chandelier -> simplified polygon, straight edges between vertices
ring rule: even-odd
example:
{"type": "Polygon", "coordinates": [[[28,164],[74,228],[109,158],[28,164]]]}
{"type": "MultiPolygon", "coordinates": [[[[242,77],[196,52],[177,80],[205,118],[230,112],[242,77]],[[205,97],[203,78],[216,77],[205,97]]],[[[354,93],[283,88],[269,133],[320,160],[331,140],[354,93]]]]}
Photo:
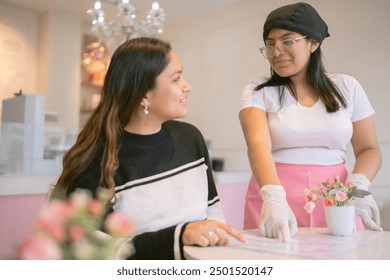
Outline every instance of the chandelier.
{"type": "Polygon", "coordinates": [[[136,21],[135,8],[133,4],[128,0],[103,0],[116,5],[118,10],[118,19],[107,21],[105,17],[105,12],[102,8],[101,1],[96,1],[93,8],[88,10],[87,12],[92,18],[92,32],[104,37],[119,36],[124,36],[128,39],[130,39],[142,36],[155,37],[163,32],[163,23],[165,19],[165,15],[164,11],[157,2],[153,2],[152,7],[147,16],[146,20],[136,21]]]}

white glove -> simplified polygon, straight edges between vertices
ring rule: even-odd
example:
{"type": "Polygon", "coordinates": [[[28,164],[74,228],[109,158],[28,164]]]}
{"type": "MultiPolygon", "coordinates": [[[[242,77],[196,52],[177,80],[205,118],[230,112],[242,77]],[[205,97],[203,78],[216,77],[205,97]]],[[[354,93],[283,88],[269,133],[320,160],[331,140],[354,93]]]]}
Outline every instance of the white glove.
{"type": "MultiPolygon", "coordinates": [[[[365,227],[372,230],[378,231],[382,231],[384,229],[378,225],[380,225],[380,217],[379,210],[375,201],[372,196],[373,195],[369,195],[362,198],[356,198],[355,203],[354,201],[356,215],[360,217],[365,227]]],[[[362,174],[352,174],[347,177],[346,183],[350,182],[354,184],[357,188],[368,191],[370,186],[370,183],[366,176],[362,174]]]]}
{"type": "Polygon", "coordinates": [[[279,185],[265,185],[260,190],[263,201],[261,212],[259,229],[261,234],[267,237],[276,238],[281,238],[283,242],[288,242],[291,236],[295,235],[297,232],[297,223],[296,218],[289,205],[286,199],[286,193],[283,187],[279,185]]]}

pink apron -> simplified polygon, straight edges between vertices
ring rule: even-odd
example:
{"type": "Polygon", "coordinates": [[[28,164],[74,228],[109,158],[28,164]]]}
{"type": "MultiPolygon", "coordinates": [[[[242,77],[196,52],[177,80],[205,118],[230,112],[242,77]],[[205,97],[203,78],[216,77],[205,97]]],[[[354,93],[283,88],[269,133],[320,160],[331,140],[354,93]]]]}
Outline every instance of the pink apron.
{"type": "MultiPolygon", "coordinates": [[[[278,176],[285,189],[288,202],[297,219],[298,227],[326,227],[326,225],[323,203],[318,203],[311,215],[304,210],[305,198],[304,189],[311,187],[316,187],[316,183],[312,181],[308,173],[322,182],[328,179],[332,180],[334,176],[338,175],[343,183],[348,175],[344,165],[342,164],[330,166],[308,165],[278,164],[277,162],[276,167],[278,176]]],[[[258,185],[257,185],[252,174],[249,184],[248,190],[246,194],[244,221],[244,229],[249,229],[258,228],[260,216],[260,212],[262,207],[262,200],[258,185]]],[[[360,219],[358,216],[356,222],[357,229],[365,229],[360,219]]]]}

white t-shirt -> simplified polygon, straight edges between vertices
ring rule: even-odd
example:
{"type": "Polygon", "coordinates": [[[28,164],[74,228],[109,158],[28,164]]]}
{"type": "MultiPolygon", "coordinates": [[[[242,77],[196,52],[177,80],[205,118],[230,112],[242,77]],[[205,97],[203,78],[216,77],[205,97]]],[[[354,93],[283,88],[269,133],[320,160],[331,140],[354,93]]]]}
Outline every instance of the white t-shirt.
{"type": "Polygon", "coordinates": [[[336,113],[327,113],[324,104],[319,100],[311,107],[305,107],[295,100],[287,88],[285,90],[285,97],[282,106],[280,106],[276,87],[265,87],[258,91],[253,91],[256,86],[265,82],[266,78],[259,78],[250,82],[243,91],[241,102],[241,109],[249,107],[256,107],[266,112],[272,140],[272,154],[276,163],[299,164],[330,165],[344,163],[346,158],[347,144],[351,141],[353,127],[352,123],[373,115],[374,111],[362,87],[355,78],[345,74],[333,74],[327,73],[328,77],[336,84],[347,103],[347,108],[341,107],[336,113]]]}

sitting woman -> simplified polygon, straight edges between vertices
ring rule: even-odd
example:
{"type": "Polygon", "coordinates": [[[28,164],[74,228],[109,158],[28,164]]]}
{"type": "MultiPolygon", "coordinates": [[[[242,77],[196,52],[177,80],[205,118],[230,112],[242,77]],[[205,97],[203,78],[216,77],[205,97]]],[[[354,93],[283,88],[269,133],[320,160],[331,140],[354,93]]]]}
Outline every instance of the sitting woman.
{"type": "Polygon", "coordinates": [[[230,235],[243,242],[241,234],[235,229],[224,223],[222,210],[211,171],[208,152],[204,139],[199,130],[192,125],[174,119],[186,117],[188,110],[188,93],[192,87],[182,78],[183,69],[178,57],[167,42],[151,38],[137,38],[125,42],[114,53],[103,85],[101,101],[85,125],[73,147],[65,155],[63,161],[63,171],[55,187],[67,196],[78,188],[87,188],[94,194],[99,186],[111,189],[113,195],[111,211],[122,211],[134,224],[137,234],[130,239],[135,248],[135,253],[129,259],[183,259],[183,245],[194,245],[205,246],[226,244],[230,235]]]}

